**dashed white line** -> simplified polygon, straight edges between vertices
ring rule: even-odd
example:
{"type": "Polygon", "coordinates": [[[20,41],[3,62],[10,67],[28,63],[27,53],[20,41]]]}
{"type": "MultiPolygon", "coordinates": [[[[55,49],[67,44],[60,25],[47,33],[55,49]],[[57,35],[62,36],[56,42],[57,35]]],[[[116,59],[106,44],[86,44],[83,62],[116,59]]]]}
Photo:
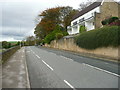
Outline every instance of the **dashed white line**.
{"type": "Polygon", "coordinates": [[[17,56],[12,56],[15,57],[17,56]]]}
{"type": "Polygon", "coordinates": [[[73,59],[62,56],[59,56],[66,59],[70,59],[68,60],[73,61],[73,59]]]}
{"type": "Polygon", "coordinates": [[[109,63],[104,63],[107,64],[109,63]]]}
{"type": "Polygon", "coordinates": [[[65,83],[70,87],[75,90],[75,89],[68,81],[64,80],[65,83]]]}
{"type": "Polygon", "coordinates": [[[29,52],[31,51],[26,51],[29,52]]]}
{"type": "Polygon", "coordinates": [[[55,55],[57,54],[53,53],[51,53],[55,55]]]}
{"type": "Polygon", "coordinates": [[[35,55],[39,58],[41,58],[37,55],[35,55]]]}
{"type": "Polygon", "coordinates": [[[106,70],[104,70],[100,68],[93,66],[92,66],[88,64],[83,63],[83,65],[85,65],[98,70],[111,74],[115,76],[120,77],[120,75],[110,72],[106,70]]]}
{"type": "Polygon", "coordinates": [[[53,71],[53,68],[46,63],[46,62],[42,60],[42,62],[46,65],[53,71]]]}

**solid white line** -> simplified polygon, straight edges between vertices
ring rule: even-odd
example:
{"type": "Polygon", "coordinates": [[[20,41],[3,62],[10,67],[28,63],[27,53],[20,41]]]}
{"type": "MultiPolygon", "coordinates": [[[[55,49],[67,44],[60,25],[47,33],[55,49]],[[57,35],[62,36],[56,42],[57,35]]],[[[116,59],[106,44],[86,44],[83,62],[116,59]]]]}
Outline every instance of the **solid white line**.
{"type": "Polygon", "coordinates": [[[83,65],[85,65],[98,70],[111,74],[115,76],[120,77],[120,75],[110,72],[106,70],[104,70],[100,68],[93,66],[92,66],[88,64],[83,63],[83,65]]]}
{"type": "Polygon", "coordinates": [[[42,60],[43,63],[46,64],[53,72],[53,68],[46,63],[46,62],[42,60]]]}
{"type": "Polygon", "coordinates": [[[72,88],[75,89],[70,83],[67,82],[69,81],[64,80],[65,83],[72,88]]]}
{"type": "Polygon", "coordinates": [[[41,58],[37,55],[35,55],[39,58],[41,58]]]}

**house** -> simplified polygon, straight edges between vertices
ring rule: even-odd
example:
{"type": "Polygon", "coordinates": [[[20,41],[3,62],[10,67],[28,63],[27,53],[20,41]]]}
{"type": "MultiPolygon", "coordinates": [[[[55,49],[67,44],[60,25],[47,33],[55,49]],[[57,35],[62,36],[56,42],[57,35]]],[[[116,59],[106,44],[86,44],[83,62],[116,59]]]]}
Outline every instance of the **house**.
{"type": "Polygon", "coordinates": [[[105,0],[101,0],[103,1],[95,2],[93,3],[84,9],[74,16],[71,22],[71,26],[69,26],[68,25],[67,30],[69,34],[70,35],[71,35],[79,33],[79,29],[81,25],[86,27],[87,31],[98,28],[102,27],[101,21],[105,19],[110,17],[115,16],[120,18],[120,4],[112,0],[109,0],[109,2],[105,0]]]}

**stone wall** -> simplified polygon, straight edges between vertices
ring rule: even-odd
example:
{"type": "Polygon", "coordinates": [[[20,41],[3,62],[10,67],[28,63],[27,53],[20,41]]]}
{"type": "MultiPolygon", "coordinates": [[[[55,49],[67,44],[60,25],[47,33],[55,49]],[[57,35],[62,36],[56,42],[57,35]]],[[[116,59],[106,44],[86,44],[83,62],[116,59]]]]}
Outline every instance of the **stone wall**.
{"type": "Polygon", "coordinates": [[[88,54],[93,56],[94,55],[101,57],[104,57],[116,60],[118,60],[118,48],[109,47],[105,48],[98,48],[94,50],[88,50],[78,47],[74,42],[74,38],[63,38],[65,39],[61,39],[58,41],[55,40],[50,43],[52,44],[48,45],[47,44],[44,46],[48,47],[60,49],[67,50],[80,53],[83,54],[88,54]]]}
{"type": "Polygon", "coordinates": [[[110,17],[115,16],[120,18],[120,4],[119,4],[115,2],[103,2],[103,4],[104,5],[100,6],[100,12],[102,13],[96,13],[95,17],[96,15],[95,20],[96,25],[95,26],[96,28],[100,28],[102,26],[101,21],[105,19],[110,17]]]}

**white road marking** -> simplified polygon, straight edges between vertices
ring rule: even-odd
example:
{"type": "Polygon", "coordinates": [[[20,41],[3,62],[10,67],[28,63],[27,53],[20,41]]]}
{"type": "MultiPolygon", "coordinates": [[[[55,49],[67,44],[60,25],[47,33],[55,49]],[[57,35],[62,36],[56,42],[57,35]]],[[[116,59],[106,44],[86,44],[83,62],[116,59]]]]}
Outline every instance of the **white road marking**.
{"type": "Polygon", "coordinates": [[[83,63],[83,65],[85,65],[98,70],[111,74],[115,76],[120,77],[120,75],[113,73],[103,69],[93,66],[92,66],[88,64],[83,63]]]}
{"type": "Polygon", "coordinates": [[[57,54],[53,53],[51,53],[55,55],[57,54]]]}
{"type": "Polygon", "coordinates": [[[12,56],[15,58],[17,56],[12,56]]]}
{"type": "Polygon", "coordinates": [[[110,63],[106,63],[104,64],[108,64],[110,63]]]}
{"type": "Polygon", "coordinates": [[[26,51],[29,52],[31,51],[26,51]]]}
{"type": "Polygon", "coordinates": [[[53,68],[46,63],[46,62],[42,60],[42,62],[46,65],[53,71],[53,68]]]}
{"type": "Polygon", "coordinates": [[[24,57],[23,55],[22,58],[24,57]]]}
{"type": "Polygon", "coordinates": [[[75,90],[75,88],[69,83],[67,82],[69,81],[64,80],[65,83],[73,89],[75,90]]]}
{"type": "Polygon", "coordinates": [[[59,56],[66,59],[70,59],[68,60],[73,61],[73,59],[62,56],[59,56]]]}
{"type": "Polygon", "coordinates": [[[37,55],[35,55],[39,58],[41,58],[37,55]]]}

